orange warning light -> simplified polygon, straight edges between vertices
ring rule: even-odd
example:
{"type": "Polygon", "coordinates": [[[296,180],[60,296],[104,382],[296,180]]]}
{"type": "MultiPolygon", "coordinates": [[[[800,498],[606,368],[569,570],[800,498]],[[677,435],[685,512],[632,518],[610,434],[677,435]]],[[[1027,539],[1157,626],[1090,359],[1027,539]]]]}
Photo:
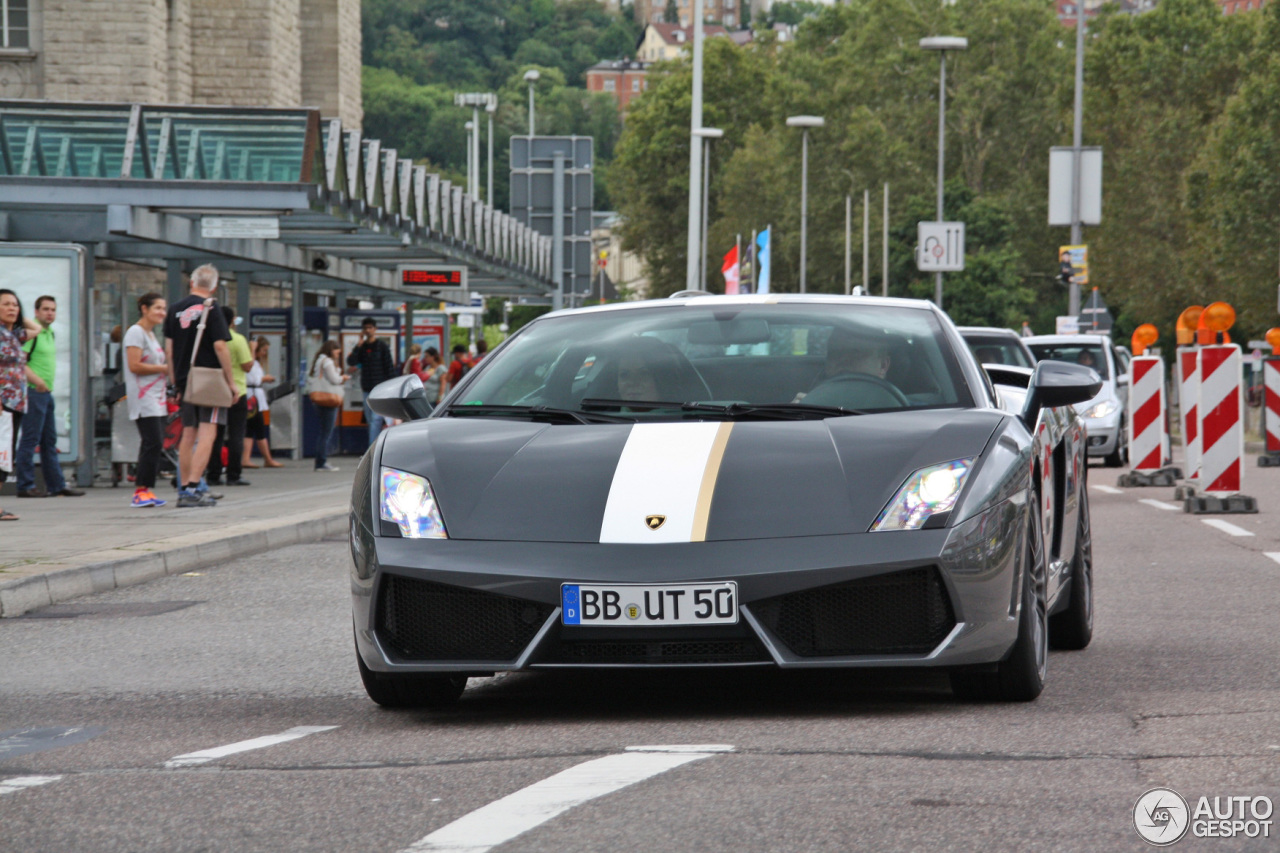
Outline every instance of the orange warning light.
{"type": "Polygon", "coordinates": [[[1157,327],[1149,323],[1138,326],[1133,333],[1131,340],[1131,346],[1133,354],[1139,356],[1143,355],[1147,347],[1156,342],[1160,336],[1157,327]]]}
{"type": "Polygon", "coordinates": [[[1201,316],[1204,327],[1214,332],[1225,332],[1233,326],[1236,319],[1236,314],[1232,306],[1224,302],[1214,302],[1205,308],[1201,316]]]}
{"type": "Polygon", "coordinates": [[[1272,355],[1280,355],[1280,327],[1273,327],[1266,332],[1265,339],[1273,348],[1272,355]]]}
{"type": "Polygon", "coordinates": [[[1176,341],[1179,346],[1192,345],[1195,341],[1195,331],[1198,325],[1201,314],[1204,310],[1203,306],[1193,305],[1184,310],[1179,316],[1176,325],[1176,341]]]}

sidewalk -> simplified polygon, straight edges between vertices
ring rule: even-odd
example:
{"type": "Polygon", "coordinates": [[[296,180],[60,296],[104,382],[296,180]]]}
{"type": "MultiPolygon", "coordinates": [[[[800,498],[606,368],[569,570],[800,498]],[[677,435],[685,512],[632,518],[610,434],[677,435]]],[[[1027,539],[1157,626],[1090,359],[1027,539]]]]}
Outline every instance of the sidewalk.
{"type": "Polygon", "coordinates": [[[133,490],[130,484],[96,486],[79,498],[20,499],[9,495],[0,499],[0,506],[22,518],[0,528],[0,617],[10,617],[71,598],[196,569],[272,549],[345,532],[351,481],[358,461],[355,457],[334,458],[341,472],[315,473],[312,460],[284,461],[286,468],[245,470],[251,486],[214,488],[226,496],[215,508],[177,509],[175,491],[165,483],[155,493],[171,503],[164,508],[132,509],[129,504],[133,490]]]}

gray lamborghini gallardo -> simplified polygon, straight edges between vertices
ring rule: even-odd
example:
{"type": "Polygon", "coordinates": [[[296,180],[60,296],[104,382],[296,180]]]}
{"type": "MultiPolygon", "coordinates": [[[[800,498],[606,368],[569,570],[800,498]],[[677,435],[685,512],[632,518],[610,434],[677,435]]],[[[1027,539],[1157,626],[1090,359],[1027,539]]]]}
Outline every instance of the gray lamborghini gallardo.
{"type": "Polygon", "coordinates": [[[625,667],[736,667],[869,667],[929,667],[947,671],[957,696],[1031,701],[1043,690],[1048,648],[1083,649],[1092,635],[1092,565],[1084,429],[1072,406],[1097,394],[1100,378],[1087,368],[1047,360],[1032,370],[980,368],[948,318],[928,302],[859,297],[703,295],[551,313],[518,330],[433,408],[415,375],[390,380],[370,393],[373,410],[407,422],[385,431],[359,464],[350,513],[354,629],[359,670],[372,700],[396,708],[454,702],[470,677],[510,670],[625,667]]]}

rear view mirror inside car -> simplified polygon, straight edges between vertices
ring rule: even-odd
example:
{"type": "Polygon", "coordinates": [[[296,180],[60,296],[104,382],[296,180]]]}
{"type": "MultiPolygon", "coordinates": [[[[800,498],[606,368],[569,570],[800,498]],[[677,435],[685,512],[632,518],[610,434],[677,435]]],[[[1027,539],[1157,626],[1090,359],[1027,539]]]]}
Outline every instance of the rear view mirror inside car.
{"type": "Polygon", "coordinates": [[[768,342],[770,338],[769,322],[761,318],[738,317],[733,319],[699,322],[691,324],[688,329],[688,343],[695,344],[727,345],[732,344],[756,344],[768,342]]]}

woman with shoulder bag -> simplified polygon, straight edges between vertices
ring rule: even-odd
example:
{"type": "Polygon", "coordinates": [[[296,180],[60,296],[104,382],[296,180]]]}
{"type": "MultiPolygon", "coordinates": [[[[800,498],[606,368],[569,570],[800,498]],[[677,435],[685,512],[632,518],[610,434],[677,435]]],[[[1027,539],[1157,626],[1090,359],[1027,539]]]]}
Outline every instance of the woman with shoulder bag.
{"type": "Polygon", "coordinates": [[[315,471],[338,471],[327,461],[327,450],[343,400],[343,385],[349,377],[337,369],[335,358],[340,351],[338,343],[331,339],[323,343],[311,367],[309,385],[309,396],[316,407],[320,426],[318,443],[315,455],[315,471]]]}

